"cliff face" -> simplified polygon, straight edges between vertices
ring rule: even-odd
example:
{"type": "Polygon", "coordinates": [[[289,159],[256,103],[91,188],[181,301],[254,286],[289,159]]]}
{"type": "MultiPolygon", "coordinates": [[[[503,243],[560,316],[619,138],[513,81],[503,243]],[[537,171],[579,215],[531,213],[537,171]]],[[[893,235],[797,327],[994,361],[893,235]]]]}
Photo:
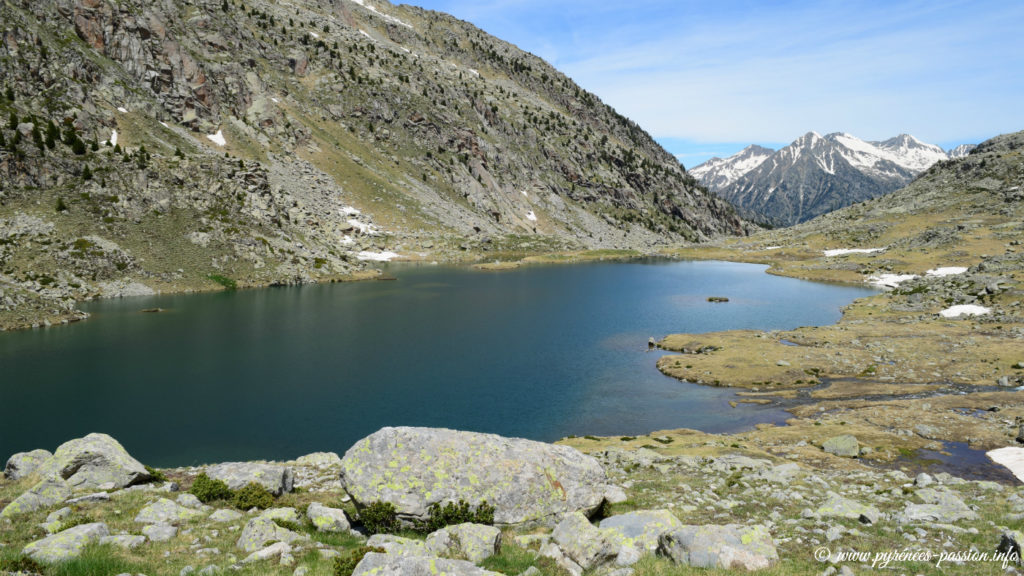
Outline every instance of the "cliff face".
{"type": "Polygon", "coordinates": [[[53,253],[25,252],[25,242],[10,240],[21,256],[5,259],[3,281],[39,295],[20,261],[29,260],[70,298],[105,293],[98,281],[137,282],[156,289],[173,289],[177,279],[198,287],[212,274],[247,284],[304,281],[345,274],[358,267],[359,253],[451,258],[466,250],[471,253],[586,248],[639,248],[744,231],[732,207],[703,191],[649,135],[539,59],[447,15],[379,2],[301,1],[290,4],[223,1],[47,0],[2,3],[0,128],[5,138],[0,155],[0,218],[31,217],[53,226],[45,237],[59,247],[93,235],[120,247],[133,263],[105,278],[49,266],[53,253]]]}

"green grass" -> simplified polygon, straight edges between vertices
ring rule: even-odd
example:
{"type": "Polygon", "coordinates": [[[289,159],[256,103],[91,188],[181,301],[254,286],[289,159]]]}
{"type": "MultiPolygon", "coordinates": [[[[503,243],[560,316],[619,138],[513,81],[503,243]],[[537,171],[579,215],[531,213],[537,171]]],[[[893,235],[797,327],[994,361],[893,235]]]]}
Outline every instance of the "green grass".
{"type": "Polygon", "coordinates": [[[237,289],[237,281],[222,275],[216,274],[211,274],[206,277],[210,280],[220,285],[229,291],[237,289]]]}

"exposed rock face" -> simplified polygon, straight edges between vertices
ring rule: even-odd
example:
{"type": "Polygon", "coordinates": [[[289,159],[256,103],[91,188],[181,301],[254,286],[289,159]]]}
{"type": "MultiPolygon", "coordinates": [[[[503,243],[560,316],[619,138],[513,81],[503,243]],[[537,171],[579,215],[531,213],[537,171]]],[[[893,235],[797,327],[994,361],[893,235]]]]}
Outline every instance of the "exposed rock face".
{"type": "Polygon", "coordinates": [[[72,440],[60,446],[51,458],[40,464],[35,473],[45,477],[59,477],[65,479],[72,489],[95,490],[103,487],[122,488],[148,480],[152,477],[142,464],[130,456],[126,450],[114,439],[107,434],[92,433],[83,438],[72,440]]]}
{"type": "Polygon", "coordinates": [[[309,519],[318,530],[322,532],[348,532],[350,529],[350,524],[344,511],[340,509],[326,507],[319,503],[313,502],[307,509],[307,515],[309,519]]]}
{"type": "Polygon", "coordinates": [[[943,489],[922,488],[914,493],[915,497],[920,499],[924,503],[908,503],[902,513],[897,516],[897,522],[902,524],[918,522],[932,522],[944,524],[951,524],[961,520],[977,518],[977,514],[969,507],[953,492],[943,489]]]}
{"type": "Polygon", "coordinates": [[[23,553],[40,562],[55,563],[78,557],[88,544],[98,542],[104,537],[109,536],[109,531],[105,523],[91,523],[77,526],[24,546],[23,553]]]}
{"type": "Polygon", "coordinates": [[[552,540],[561,550],[564,554],[583,569],[588,570],[613,561],[619,551],[619,544],[613,530],[602,530],[592,525],[586,517],[577,512],[566,516],[555,528],[552,534],[552,540]]]}
{"type": "Polygon", "coordinates": [[[389,502],[394,504],[402,521],[426,520],[430,504],[463,500],[475,506],[484,501],[495,507],[495,524],[512,525],[531,523],[550,524],[563,514],[579,511],[589,514],[600,506],[609,487],[603,470],[596,460],[571,448],[518,439],[504,438],[496,435],[427,428],[384,428],[359,442],[347,451],[343,459],[341,478],[343,486],[359,507],[374,502],[389,502]]]}
{"type": "Polygon", "coordinates": [[[156,502],[145,507],[139,512],[135,519],[135,522],[150,524],[167,524],[176,525],[197,518],[202,517],[203,513],[180,505],[168,499],[162,498],[156,502]]]}
{"type": "Polygon", "coordinates": [[[401,556],[371,552],[366,555],[353,572],[353,576],[434,576],[438,574],[443,574],[447,576],[500,576],[499,573],[485,570],[467,561],[435,558],[427,556],[401,556]]]}
{"type": "Polygon", "coordinates": [[[271,464],[245,463],[222,463],[206,468],[205,472],[212,479],[224,481],[230,489],[235,490],[242,488],[250,483],[256,483],[262,485],[270,492],[276,496],[292,491],[294,474],[290,467],[271,464]]]}
{"type": "Polygon", "coordinates": [[[726,526],[706,525],[704,526],[686,526],[662,535],[659,542],[659,553],[670,558],[677,563],[696,567],[707,568],[758,570],[770,568],[780,559],[768,530],[762,526],[724,525],[726,526]]]}
{"type": "Polygon", "coordinates": [[[823,450],[828,453],[843,457],[858,457],[860,448],[859,443],[853,435],[846,434],[827,439],[822,446],[823,450]]]}
{"type": "Polygon", "coordinates": [[[38,449],[28,452],[18,453],[11,456],[8,460],[5,467],[4,472],[5,477],[10,480],[17,480],[29,475],[43,462],[53,456],[49,451],[38,449]]]}
{"type": "Polygon", "coordinates": [[[282,542],[291,543],[306,537],[279,526],[270,519],[265,517],[257,517],[249,521],[244,528],[237,542],[237,547],[247,552],[254,552],[263,548],[270,542],[282,542]]]}
{"type": "Polygon", "coordinates": [[[865,505],[843,497],[840,495],[830,491],[827,500],[813,513],[818,517],[837,517],[858,520],[866,524],[874,524],[878,522],[881,517],[880,511],[873,506],[865,505]]]}
{"type": "Polygon", "coordinates": [[[683,527],[682,523],[668,510],[642,510],[609,517],[601,521],[600,528],[604,530],[611,530],[621,537],[623,545],[631,545],[643,552],[653,552],[657,549],[660,536],[665,533],[683,527]]]}

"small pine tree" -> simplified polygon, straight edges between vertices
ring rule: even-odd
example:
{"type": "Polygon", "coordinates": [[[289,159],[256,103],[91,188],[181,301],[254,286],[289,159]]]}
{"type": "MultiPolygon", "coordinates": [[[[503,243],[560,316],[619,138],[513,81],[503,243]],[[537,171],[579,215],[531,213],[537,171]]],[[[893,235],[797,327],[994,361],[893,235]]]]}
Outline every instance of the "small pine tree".
{"type": "Polygon", "coordinates": [[[90,147],[93,152],[95,152],[99,150],[99,144],[95,136],[91,142],[90,147]]]}
{"type": "Polygon", "coordinates": [[[12,111],[9,116],[8,123],[9,128],[15,129],[19,123],[16,113],[12,111]]]}
{"type": "Polygon", "coordinates": [[[229,4],[227,0],[223,0],[221,8],[224,13],[225,13],[229,12],[230,8],[229,4]]]}
{"type": "Polygon", "coordinates": [[[0,147],[6,147],[6,139],[4,135],[4,133],[2,129],[0,129],[0,147]]]}
{"type": "Polygon", "coordinates": [[[57,212],[67,212],[68,208],[64,201],[62,197],[58,197],[57,199],[55,208],[57,212]]]}
{"type": "Polygon", "coordinates": [[[45,144],[41,133],[36,125],[33,125],[31,134],[33,142],[40,151],[45,151],[45,144]]]}
{"type": "Polygon", "coordinates": [[[113,152],[116,154],[121,154],[122,152],[122,150],[119,144],[115,144],[114,147],[113,152]]]}
{"type": "Polygon", "coordinates": [[[184,158],[184,154],[180,149],[179,147],[176,147],[174,154],[176,156],[180,158],[184,158]]]}
{"type": "Polygon", "coordinates": [[[49,121],[46,130],[46,134],[45,143],[47,147],[52,150],[56,145],[56,141],[59,136],[59,131],[52,121],[49,121]]]}
{"type": "Polygon", "coordinates": [[[74,140],[71,145],[72,152],[76,155],[83,155],[87,152],[87,147],[85,143],[80,139],[76,136],[74,140]]]}
{"type": "Polygon", "coordinates": [[[86,164],[83,169],[82,174],[82,180],[87,181],[92,180],[93,174],[89,166],[86,164]]]}
{"type": "Polygon", "coordinates": [[[8,101],[12,103],[15,101],[15,95],[13,89],[9,85],[6,89],[5,96],[8,101]]]}

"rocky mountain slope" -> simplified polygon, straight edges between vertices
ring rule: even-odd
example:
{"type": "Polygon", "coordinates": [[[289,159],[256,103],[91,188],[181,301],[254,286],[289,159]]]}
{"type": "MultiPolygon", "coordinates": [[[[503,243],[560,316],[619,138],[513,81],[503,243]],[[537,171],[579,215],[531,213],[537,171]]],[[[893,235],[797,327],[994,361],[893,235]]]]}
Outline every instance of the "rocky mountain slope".
{"type": "Polygon", "coordinates": [[[271,1],[201,0],[180,3],[100,0],[45,0],[0,2],[0,175],[0,326],[16,326],[77,318],[73,301],[99,296],[351,278],[366,260],[477,258],[568,249],[635,248],[745,231],[732,206],[705,192],[648,134],[538,58],[447,15],[373,0],[300,1],[286,4],[271,1]]]}
{"type": "Polygon", "coordinates": [[[690,172],[710,189],[732,202],[753,219],[776,225],[786,226],[805,221],[834,210],[891,192],[904,186],[937,161],[965,155],[972,149],[966,144],[947,153],[937,146],[923,143],[906,134],[881,142],[866,142],[846,133],[835,133],[824,136],[809,132],[789,145],[775,152],[765,148],[752,146],[727,159],[713,158],[690,172]]]}

